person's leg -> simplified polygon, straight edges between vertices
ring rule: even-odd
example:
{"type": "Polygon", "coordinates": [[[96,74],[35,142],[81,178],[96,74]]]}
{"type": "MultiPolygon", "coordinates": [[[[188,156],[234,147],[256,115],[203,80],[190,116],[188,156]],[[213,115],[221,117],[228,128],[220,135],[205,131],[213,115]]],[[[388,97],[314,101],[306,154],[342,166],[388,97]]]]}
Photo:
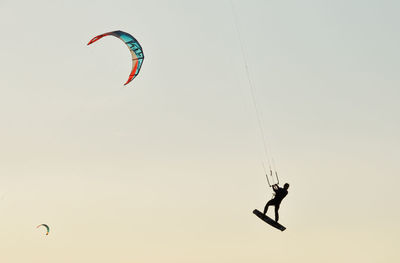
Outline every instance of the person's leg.
{"type": "Polygon", "coordinates": [[[269,200],[265,206],[263,214],[266,215],[267,211],[268,211],[268,207],[275,204],[274,203],[273,199],[272,198],[270,201],[269,200]]]}
{"type": "Polygon", "coordinates": [[[280,205],[279,207],[279,205],[275,205],[275,221],[278,222],[279,218],[279,213],[278,213],[280,205]]]}

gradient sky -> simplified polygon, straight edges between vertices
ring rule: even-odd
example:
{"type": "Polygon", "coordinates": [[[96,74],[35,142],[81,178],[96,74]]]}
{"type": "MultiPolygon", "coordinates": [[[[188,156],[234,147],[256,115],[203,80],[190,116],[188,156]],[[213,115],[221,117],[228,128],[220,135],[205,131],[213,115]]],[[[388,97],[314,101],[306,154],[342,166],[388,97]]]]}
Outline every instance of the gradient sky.
{"type": "Polygon", "coordinates": [[[0,261],[10,263],[162,262],[166,263],[321,262],[399,262],[400,225],[399,163],[400,149],[400,56],[399,17],[400,5],[398,1],[337,0],[333,1],[233,1],[252,79],[268,142],[282,181],[291,183],[289,194],[282,204],[280,222],[288,228],[285,232],[276,231],[251,214],[254,208],[262,209],[272,194],[265,180],[262,162],[264,155],[230,2],[213,0],[193,1],[116,1],[30,1],[0,0],[0,21],[2,32],[0,47],[0,261]],[[106,37],[87,48],[86,43],[95,35],[120,29],[131,33],[143,45],[145,60],[140,74],[128,87],[123,86],[130,72],[131,61],[128,49],[116,38],[106,37]],[[48,224],[52,231],[47,237],[35,226],[42,223],[48,224]]]}

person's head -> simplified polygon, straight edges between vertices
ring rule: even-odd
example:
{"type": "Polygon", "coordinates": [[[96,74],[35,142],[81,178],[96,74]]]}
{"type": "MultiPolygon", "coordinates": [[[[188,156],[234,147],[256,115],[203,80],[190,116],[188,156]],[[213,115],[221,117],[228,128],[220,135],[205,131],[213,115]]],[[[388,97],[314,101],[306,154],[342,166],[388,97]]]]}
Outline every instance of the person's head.
{"type": "Polygon", "coordinates": [[[286,184],[285,182],[284,187],[286,190],[289,188],[289,184],[287,183],[286,184]]]}

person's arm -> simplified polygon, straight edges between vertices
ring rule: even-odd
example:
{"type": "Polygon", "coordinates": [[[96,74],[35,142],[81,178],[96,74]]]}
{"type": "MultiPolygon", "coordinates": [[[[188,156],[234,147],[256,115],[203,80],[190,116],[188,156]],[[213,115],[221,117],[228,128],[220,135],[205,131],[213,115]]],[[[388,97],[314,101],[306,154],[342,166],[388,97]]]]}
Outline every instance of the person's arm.
{"type": "Polygon", "coordinates": [[[279,190],[279,186],[276,184],[275,183],[272,187],[275,192],[277,192],[279,190]]]}

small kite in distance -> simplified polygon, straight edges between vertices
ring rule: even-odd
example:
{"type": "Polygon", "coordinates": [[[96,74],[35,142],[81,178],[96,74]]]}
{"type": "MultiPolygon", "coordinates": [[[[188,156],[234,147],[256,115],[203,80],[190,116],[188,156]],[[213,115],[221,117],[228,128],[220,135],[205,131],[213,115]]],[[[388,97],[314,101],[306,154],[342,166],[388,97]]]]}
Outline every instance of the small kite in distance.
{"type": "Polygon", "coordinates": [[[47,232],[46,231],[46,235],[48,235],[50,230],[49,226],[45,224],[41,224],[36,227],[37,228],[38,228],[42,226],[45,227],[47,232]]]}
{"type": "Polygon", "coordinates": [[[144,59],[144,55],[143,50],[141,46],[137,40],[131,35],[125,32],[121,31],[117,30],[119,31],[114,31],[102,34],[95,37],[89,41],[87,45],[89,45],[104,37],[105,36],[111,35],[116,37],[122,40],[128,47],[131,53],[132,57],[132,69],[128,79],[124,85],[126,85],[130,82],[138,75],[142,65],[144,59]]]}

